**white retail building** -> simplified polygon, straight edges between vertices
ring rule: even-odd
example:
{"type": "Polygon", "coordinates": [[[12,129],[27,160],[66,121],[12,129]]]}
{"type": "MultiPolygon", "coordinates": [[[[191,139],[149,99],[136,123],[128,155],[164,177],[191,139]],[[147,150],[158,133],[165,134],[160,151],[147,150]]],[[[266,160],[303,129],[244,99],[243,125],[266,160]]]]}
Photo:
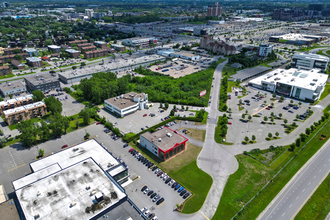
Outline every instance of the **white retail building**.
{"type": "Polygon", "coordinates": [[[319,99],[325,87],[328,78],[328,74],[324,74],[318,69],[304,70],[292,68],[288,70],[277,69],[266,74],[251,80],[247,85],[252,86],[269,91],[298,99],[307,101],[314,102],[319,99]]]}
{"type": "Polygon", "coordinates": [[[295,53],[292,59],[291,66],[292,67],[298,68],[299,67],[305,69],[311,69],[315,68],[320,69],[323,71],[325,71],[327,67],[329,62],[329,58],[328,57],[316,54],[299,53],[295,53]]]}

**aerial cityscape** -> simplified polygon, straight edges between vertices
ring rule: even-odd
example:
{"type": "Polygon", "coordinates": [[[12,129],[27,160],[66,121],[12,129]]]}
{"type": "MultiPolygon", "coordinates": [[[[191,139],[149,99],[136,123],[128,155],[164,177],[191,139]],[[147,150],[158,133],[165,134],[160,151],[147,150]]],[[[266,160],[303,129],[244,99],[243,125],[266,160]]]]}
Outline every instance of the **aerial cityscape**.
{"type": "Polygon", "coordinates": [[[330,67],[330,1],[291,0],[182,1],[46,0],[9,0],[0,4],[0,220],[211,220],[330,220],[330,67]]]}

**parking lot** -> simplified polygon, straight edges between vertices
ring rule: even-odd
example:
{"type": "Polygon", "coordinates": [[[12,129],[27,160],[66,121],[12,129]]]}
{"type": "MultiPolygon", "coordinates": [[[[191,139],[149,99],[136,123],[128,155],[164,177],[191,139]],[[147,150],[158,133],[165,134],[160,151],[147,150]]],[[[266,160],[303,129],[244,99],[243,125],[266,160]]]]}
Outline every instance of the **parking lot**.
{"type": "Polygon", "coordinates": [[[178,59],[174,61],[168,62],[166,64],[150,66],[150,70],[160,73],[176,78],[182,77],[202,70],[207,68],[212,62],[216,61],[218,57],[208,58],[202,57],[201,59],[194,61],[190,61],[183,59],[178,59]],[[169,71],[164,71],[164,70],[168,70],[169,71]]]}
{"type": "MultiPolygon", "coordinates": [[[[234,92],[228,93],[232,97],[227,101],[228,107],[232,109],[232,118],[228,121],[233,123],[228,126],[227,141],[236,144],[240,144],[246,136],[251,140],[253,134],[254,136],[255,134],[257,143],[264,142],[271,145],[272,141],[266,141],[265,139],[270,132],[274,137],[276,132],[278,132],[280,137],[282,138],[288,135],[285,131],[284,123],[284,119],[287,119],[287,124],[291,124],[294,122],[298,125],[298,129],[304,122],[302,118],[295,122],[296,114],[300,115],[304,114],[310,106],[309,103],[293,99],[294,103],[291,103],[292,98],[285,98],[284,102],[279,101],[280,97],[278,94],[276,102],[271,100],[272,94],[268,92],[251,87],[246,87],[249,92],[247,96],[239,98],[240,92],[236,97],[234,92]],[[246,109],[249,115],[257,114],[261,117],[252,117],[252,122],[245,122],[241,121],[242,115],[246,113],[246,109]],[[294,104],[301,102],[300,108],[296,109],[291,108],[287,110],[282,108],[294,104]],[[273,111],[273,114],[278,116],[282,115],[281,119],[274,117],[274,124],[271,124],[270,117],[273,111]],[[243,101],[244,105],[241,106],[245,109],[238,111],[238,104],[240,99],[243,101]],[[257,99],[258,91],[265,98],[257,99]],[[260,123],[264,120],[265,115],[268,119],[265,124],[260,123]],[[274,102],[274,107],[268,109],[272,102],[274,102]],[[250,100],[250,103],[244,102],[244,100],[250,100]]],[[[313,107],[314,114],[321,110],[313,107]]],[[[244,119],[248,119],[248,115],[246,115],[244,119]]]]}
{"type": "MultiPolygon", "coordinates": [[[[160,104],[158,103],[154,103],[153,106],[148,109],[142,110],[140,110],[132,114],[128,115],[123,118],[118,118],[115,116],[111,114],[103,107],[102,106],[100,113],[98,114],[102,117],[104,116],[107,120],[108,121],[112,123],[117,127],[124,133],[130,133],[128,132],[138,133],[144,129],[148,128],[146,126],[150,127],[161,122],[161,119],[169,115],[171,110],[173,106],[174,105],[170,104],[168,109],[161,113],[159,108],[160,104]],[[151,113],[155,114],[155,116],[151,117],[150,114],[151,113]],[[148,116],[143,116],[146,115],[148,116]]],[[[176,115],[184,116],[185,114],[187,118],[192,112],[188,111],[182,111],[184,112],[177,111],[176,115]]],[[[181,105],[177,105],[177,107],[181,107],[181,105]]]]}

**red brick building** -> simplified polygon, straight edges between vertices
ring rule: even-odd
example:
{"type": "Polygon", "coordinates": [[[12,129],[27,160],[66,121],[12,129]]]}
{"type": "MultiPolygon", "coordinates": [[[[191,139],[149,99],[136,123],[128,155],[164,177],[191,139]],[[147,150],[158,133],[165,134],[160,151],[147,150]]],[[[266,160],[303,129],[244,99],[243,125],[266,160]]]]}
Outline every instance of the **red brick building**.
{"type": "MultiPolygon", "coordinates": [[[[13,60],[16,54],[12,54],[13,55],[8,55],[0,56],[0,61],[3,63],[8,63],[12,60],[13,60]]],[[[22,56],[22,59],[20,60],[23,60],[29,57],[29,53],[19,53],[21,54],[17,54],[18,55],[22,56]]]]}
{"type": "Polygon", "coordinates": [[[18,47],[16,48],[14,48],[4,49],[4,55],[10,55],[14,54],[14,50],[19,50],[19,53],[22,53],[22,48],[18,47]]]}
{"type": "Polygon", "coordinates": [[[101,57],[107,56],[108,54],[108,50],[106,49],[102,49],[100,50],[88,51],[84,53],[84,58],[87,59],[101,57]]]}
{"type": "Polygon", "coordinates": [[[78,45],[81,44],[88,43],[88,40],[74,40],[76,41],[72,41],[68,42],[69,46],[72,46],[74,44],[78,45]]]}
{"type": "Polygon", "coordinates": [[[91,46],[93,45],[90,43],[83,43],[85,44],[81,44],[77,45],[78,49],[81,50],[81,48],[91,46]]]}
{"type": "Polygon", "coordinates": [[[64,50],[70,55],[71,58],[79,58],[80,56],[80,52],[76,50],[72,49],[66,49],[68,50],[64,50]]]}
{"type": "Polygon", "coordinates": [[[26,68],[25,67],[25,65],[21,63],[17,60],[11,60],[11,64],[19,70],[26,68]]]}
{"type": "Polygon", "coordinates": [[[81,48],[81,52],[84,53],[88,51],[92,51],[97,50],[96,46],[86,46],[88,47],[83,47],[81,48]]]}
{"type": "Polygon", "coordinates": [[[10,70],[9,66],[0,66],[0,75],[3,76],[1,75],[6,75],[11,74],[11,70],[10,70]]]}

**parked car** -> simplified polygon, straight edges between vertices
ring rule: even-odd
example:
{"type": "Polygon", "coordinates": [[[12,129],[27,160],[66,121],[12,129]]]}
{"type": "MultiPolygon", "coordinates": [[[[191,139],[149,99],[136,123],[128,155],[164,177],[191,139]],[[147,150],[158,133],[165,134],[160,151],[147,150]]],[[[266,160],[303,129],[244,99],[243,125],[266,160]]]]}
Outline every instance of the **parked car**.
{"type": "Polygon", "coordinates": [[[147,115],[148,114],[144,114],[143,117],[146,117],[147,115]]]}
{"type": "Polygon", "coordinates": [[[154,198],[157,194],[158,193],[153,193],[150,197],[150,198],[154,198]]]}
{"type": "Polygon", "coordinates": [[[287,111],[290,113],[295,113],[291,110],[287,111]]]}
{"type": "Polygon", "coordinates": [[[170,177],[166,179],[165,183],[168,184],[172,179],[170,177]]]}
{"type": "Polygon", "coordinates": [[[63,145],[62,148],[63,149],[69,146],[67,145],[63,145]]]}
{"type": "Polygon", "coordinates": [[[102,122],[97,122],[96,125],[100,124],[102,122]]]}
{"type": "Polygon", "coordinates": [[[160,195],[158,193],[153,199],[152,201],[154,202],[158,200],[160,197],[160,195]]]}
{"type": "Polygon", "coordinates": [[[164,203],[164,198],[159,199],[156,203],[156,205],[158,205],[162,203],[163,201],[164,203]]]}
{"type": "Polygon", "coordinates": [[[156,166],[155,165],[152,169],[152,171],[154,171],[159,168],[156,166]]]}
{"type": "Polygon", "coordinates": [[[291,108],[288,106],[283,107],[284,110],[289,110],[291,108]]]}
{"type": "Polygon", "coordinates": [[[184,191],[184,187],[180,187],[178,190],[179,194],[183,189],[184,191]]]}
{"type": "Polygon", "coordinates": [[[233,122],[229,122],[227,123],[231,125],[232,123],[233,122]]]}
{"type": "Polygon", "coordinates": [[[154,192],[155,191],[151,190],[146,194],[149,196],[153,194],[154,192]]]}
{"type": "Polygon", "coordinates": [[[292,108],[296,110],[300,108],[298,106],[294,106],[294,107],[292,108]]]}
{"type": "Polygon", "coordinates": [[[149,192],[149,188],[146,188],[143,193],[146,194],[149,192]]]}
{"type": "Polygon", "coordinates": [[[141,192],[145,191],[147,188],[146,184],[145,187],[144,185],[141,189],[141,192]]]}
{"type": "Polygon", "coordinates": [[[180,196],[183,196],[187,191],[184,189],[180,194],[180,196]]]}
{"type": "Polygon", "coordinates": [[[183,199],[185,199],[190,196],[190,193],[186,193],[183,197],[183,199]]]}
{"type": "Polygon", "coordinates": [[[176,181],[175,183],[172,183],[174,184],[170,187],[172,188],[176,187],[178,184],[176,181]]]}
{"type": "Polygon", "coordinates": [[[123,145],[124,148],[130,145],[127,144],[127,143],[123,145]]]}
{"type": "Polygon", "coordinates": [[[179,184],[175,186],[174,189],[177,190],[182,186],[179,184]]]}

